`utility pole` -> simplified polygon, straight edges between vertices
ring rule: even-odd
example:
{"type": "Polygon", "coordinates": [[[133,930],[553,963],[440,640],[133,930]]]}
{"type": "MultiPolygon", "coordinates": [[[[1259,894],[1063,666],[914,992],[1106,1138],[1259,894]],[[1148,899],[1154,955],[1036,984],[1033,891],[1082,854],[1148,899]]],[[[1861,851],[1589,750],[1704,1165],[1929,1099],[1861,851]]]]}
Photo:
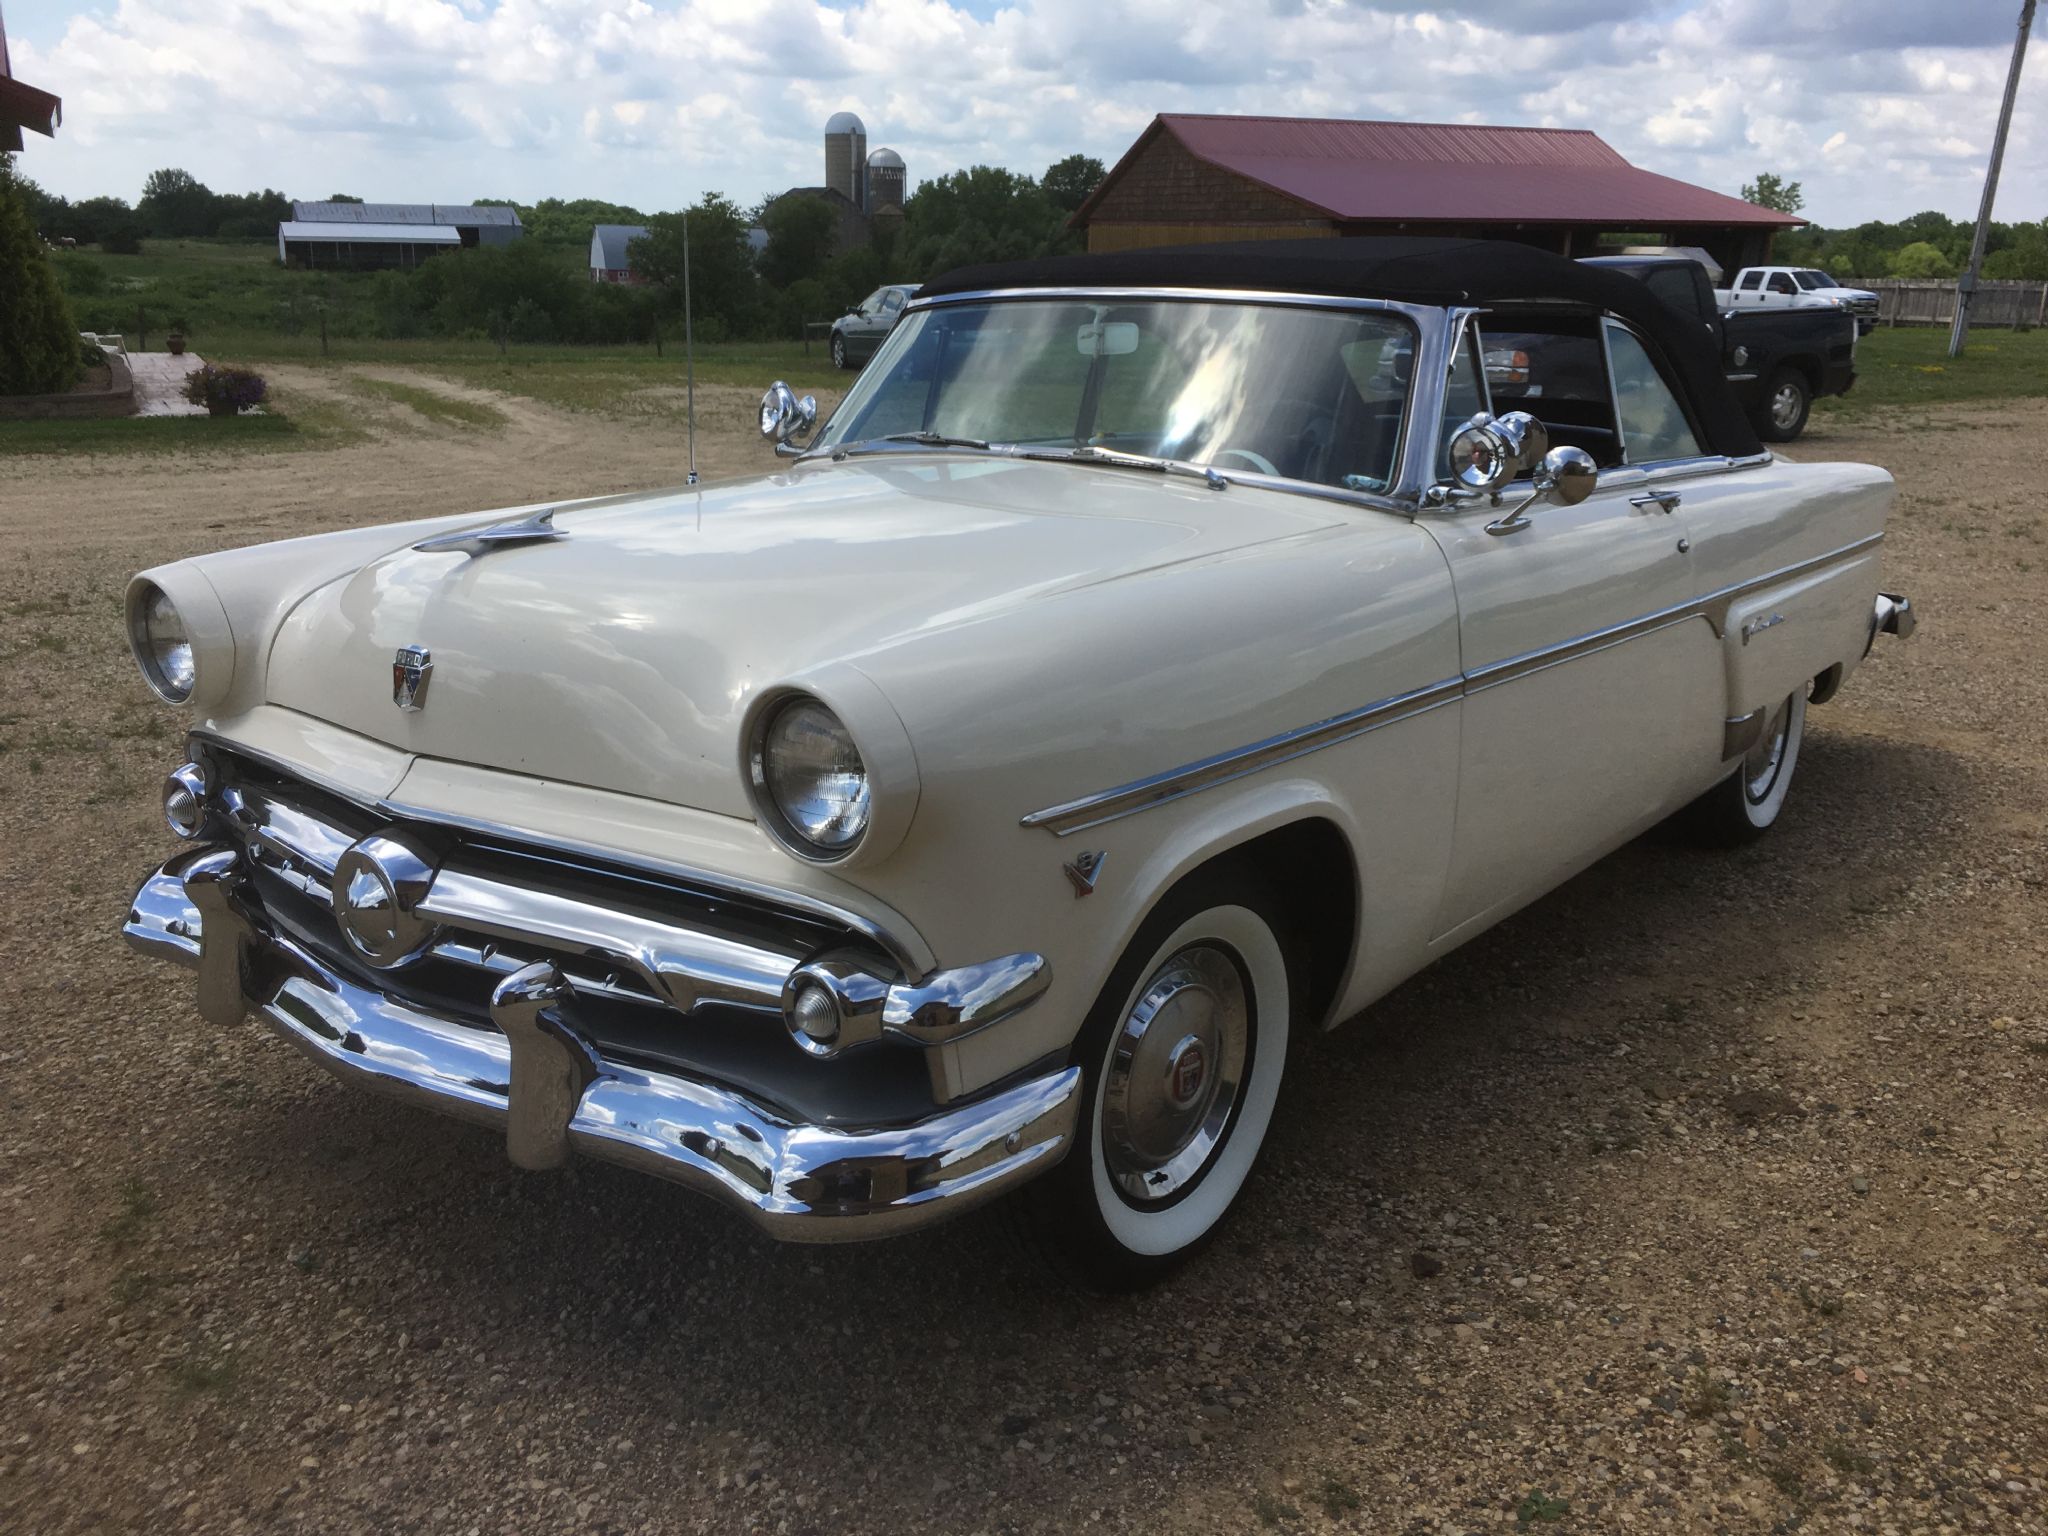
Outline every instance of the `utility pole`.
{"type": "Polygon", "coordinates": [[[1967,337],[1969,307],[1979,279],[1995,195],[2030,30],[2036,7],[2036,0],[2023,0],[2013,51],[1967,268],[1958,285],[1949,356],[1953,358],[1962,355],[1967,337]]]}

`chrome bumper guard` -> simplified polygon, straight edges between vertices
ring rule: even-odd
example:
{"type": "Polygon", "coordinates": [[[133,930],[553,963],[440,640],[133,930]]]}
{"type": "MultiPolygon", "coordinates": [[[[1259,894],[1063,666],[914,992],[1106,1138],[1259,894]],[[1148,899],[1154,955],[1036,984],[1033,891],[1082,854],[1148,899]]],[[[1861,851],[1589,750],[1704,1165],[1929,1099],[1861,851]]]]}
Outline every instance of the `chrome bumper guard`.
{"type": "Polygon", "coordinates": [[[290,937],[254,919],[238,896],[239,856],[230,848],[195,848],[177,856],[142,883],[123,929],[132,948],[197,970],[200,1012],[223,1026],[253,1010],[277,1033],[339,1078],[504,1131],[511,1160],[525,1167],[557,1167],[573,1152],[646,1171],[719,1198],[778,1239],[835,1242],[888,1236],[932,1223],[993,1198],[1051,1167],[1070,1149],[1078,1114],[1080,1072],[1070,1066],[907,1124],[851,1129],[792,1122],[723,1087],[605,1059],[575,1027],[573,985],[550,961],[526,965],[496,985],[488,1030],[355,984],[290,937]]]}

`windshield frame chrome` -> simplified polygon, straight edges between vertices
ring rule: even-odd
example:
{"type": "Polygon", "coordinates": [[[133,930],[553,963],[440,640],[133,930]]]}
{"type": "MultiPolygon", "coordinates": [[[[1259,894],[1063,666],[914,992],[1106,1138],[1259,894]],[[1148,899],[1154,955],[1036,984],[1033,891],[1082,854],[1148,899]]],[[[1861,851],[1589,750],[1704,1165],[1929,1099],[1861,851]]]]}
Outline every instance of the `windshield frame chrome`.
{"type": "MultiPolygon", "coordinates": [[[[1213,472],[1226,483],[1266,488],[1413,517],[1430,480],[1434,457],[1417,424],[1435,420],[1442,410],[1450,348],[1450,309],[1387,299],[1273,290],[1161,286],[1083,285],[974,290],[913,299],[903,310],[902,320],[924,310],[988,303],[1087,300],[1118,302],[1157,301],[1255,305],[1345,312],[1372,311],[1402,315],[1415,328],[1417,365],[1413,368],[1403,424],[1401,453],[1392,482],[1384,493],[1359,490],[1232,468],[1213,472]]],[[[920,453],[984,452],[970,449],[955,450],[914,443],[894,443],[884,451],[920,453]]],[[[829,461],[835,450],[817,446],[792,462],[829,461]]],[[[822,439],[845,404],[845,398],[817,430],[822,439]]],[[[995,445],[985,452],[1006,457],[1023,457],[1005,445],[995,445]]],[[[1082,457],[1071,461],[1084,467],[1090,462],[1082,457]]]]}

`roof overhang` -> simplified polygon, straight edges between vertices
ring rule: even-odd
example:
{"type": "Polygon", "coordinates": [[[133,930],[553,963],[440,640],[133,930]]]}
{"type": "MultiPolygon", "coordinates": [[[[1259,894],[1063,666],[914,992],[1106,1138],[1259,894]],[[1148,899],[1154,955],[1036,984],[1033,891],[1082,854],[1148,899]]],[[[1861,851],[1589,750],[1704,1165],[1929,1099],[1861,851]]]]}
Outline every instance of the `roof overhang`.
{"type": "Polygon", "coordinates": [[[461,233],[454,226],[287,221],[278,224],[279,238],[288,241],[308,241],[341,244],[350,243],[395,243],[460,245],[461,233]]]}
{"type": "Polygon", "coordinates": [[[21,131],[26,129],[52,137],[61,122],[61,100],[55,96],[0,73],[0,150],[20,150],[23,146],[21,131]]]}

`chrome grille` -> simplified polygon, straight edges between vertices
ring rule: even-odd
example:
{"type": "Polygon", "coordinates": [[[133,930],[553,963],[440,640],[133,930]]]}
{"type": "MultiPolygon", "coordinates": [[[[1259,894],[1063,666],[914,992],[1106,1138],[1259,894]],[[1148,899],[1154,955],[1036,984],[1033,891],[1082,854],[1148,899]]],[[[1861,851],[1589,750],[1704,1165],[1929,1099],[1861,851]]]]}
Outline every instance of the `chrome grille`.
{"type": "Polygon", "coordinates": [[[564,972],[579,998],[686,1016],[708,1006],[779,1016],[782,981],[809,956],[831,949],[873,949],[854,935],[804,915],[750,909],[744,902],[623,871],[394,821],[373,809],[294,780],[250,759],[214,750],[221,786],[215,795],[216,816],[243,853],[266,909],[301,938],[392,995],[430,994],[481,1020],[496,982],[527,964],[546,959],[564,972]],[[393,970],[373,970],[344,942],[333,913],[332,884],[340,856],[366,835],[413,833],[435,847],[438,869],[422,909],[440,928],[426,952],[393,970]]]}

